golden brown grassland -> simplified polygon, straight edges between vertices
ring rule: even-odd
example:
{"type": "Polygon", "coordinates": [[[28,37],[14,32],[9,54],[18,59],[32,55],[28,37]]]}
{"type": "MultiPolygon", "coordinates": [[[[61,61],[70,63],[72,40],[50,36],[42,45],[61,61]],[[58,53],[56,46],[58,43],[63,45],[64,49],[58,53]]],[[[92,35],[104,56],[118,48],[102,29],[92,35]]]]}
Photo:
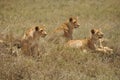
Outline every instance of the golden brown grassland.
{"type": "MultiPolygon", "coordinates": [[[[78,16],[79,18],[80,28],[75,30],[74,35],[74,39],[78,39],[88,37],[89,31],[89,30],[93,28],[102,28],[102,30],[105,34],[106,38],[110,39],[107,45],[114,49],[114,54],[109,54],[109,55],[97,53],[87,53],[89,52],[84,53],[82,52],[77,49],[64,49],[61,45],[57,45],[50,43],[48,43],[45,39],[41,39],[40,42],[41,55],[37,57],[31,57],[25,56],[23,55],[19,52],[18,56],[16,56],[12,55],[9,49],[4,46],[6,45],[0,44],[0,80],[120,80],[120,0],[0,0],[0,33],[6,35],[11,33],[16,37],[18,38],[22,36],[25,30],[31,26],[42,24],[44,24],[47,26],[47,30],[48,34],[56,27],[58,26],[71,16],[78,16]]],[[[4,37],[1,34],[0,38],[4,37]]]]}

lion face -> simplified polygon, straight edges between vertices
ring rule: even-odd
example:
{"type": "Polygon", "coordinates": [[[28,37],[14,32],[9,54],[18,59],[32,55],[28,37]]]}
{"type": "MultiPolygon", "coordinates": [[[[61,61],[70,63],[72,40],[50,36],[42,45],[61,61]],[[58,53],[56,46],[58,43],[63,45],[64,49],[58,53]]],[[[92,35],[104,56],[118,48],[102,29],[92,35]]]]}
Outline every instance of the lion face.
{"type": "Polygon", "coordinates": [[[45,30],[45,27],[44,26],[42,27],[36,26],[35,29],[34,36],[38,36],[41,37],[39,36],[44,37],[48,34],[47,33],[45,30]]]}
{"type": "Polygon", "coordinates": [[[93,29],[91,30],[92,36],[94,39],[99,39],[103,38],[104,34],[103,31],[102,33],[100,29],[93,29]]]}
{"type": "Polygon", "coordinates": [[[40,29],[41,37],[45,37],[47,34],[47,32],[43,29],[42,28],[40,29]]]}
{"type": "Polygon", "coordinates": [[[73,28],[77,28],[81,25],[78,23],[78,17],[73,18],[72,16],[70,19],[69,17],[69,21],[71,24],[72,26],[73,24],[73,28]]]}

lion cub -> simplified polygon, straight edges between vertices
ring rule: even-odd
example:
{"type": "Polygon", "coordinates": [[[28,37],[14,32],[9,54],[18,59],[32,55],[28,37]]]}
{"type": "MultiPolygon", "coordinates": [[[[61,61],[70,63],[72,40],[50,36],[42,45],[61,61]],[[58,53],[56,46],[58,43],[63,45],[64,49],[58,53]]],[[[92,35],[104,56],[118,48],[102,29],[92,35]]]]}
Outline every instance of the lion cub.
{"type": "Polygon", "coordinates": [[[49,39],[49,41],[59,41],[57,42],[61,41],[60,38],[65,39],[65,41],[68,40],[66,41],[71,40],[73,39],[73,35],[72,37],[74,28],[78,28],[80,25],[78,22],[78,17],[70,17],[72,18],[68,18],[70,19],[64,23],[60,26],[55,29],[52,33],[49,39]]]}
{"type": "Polygon", "coordinates": [[[39,49],[38,43],[39,41],[40,36],[41,37],[45,37],[47,34],[45,30],[45,26],[37,26],[33,27],[27,30],[22,38],[21,43],[21,49],[25,55],[26,54],[32,55],[34,52],[34,54],[38,53],[39,49]]]}
{"type": "Polygon", "coordinates": [[[91,32],[91,37],[86,39],[80,40],[71,40],[67,42],[66,46],[74,48],[79,48],[84,51],[86,51],[86,49],[91,50],[92,50],[104,53],[111,53],[114,51],[108,47],[104,47],[102,44],[102,39],[104,34],[100,31],[102,30],[96,29],[92,29],[91,32]]]}

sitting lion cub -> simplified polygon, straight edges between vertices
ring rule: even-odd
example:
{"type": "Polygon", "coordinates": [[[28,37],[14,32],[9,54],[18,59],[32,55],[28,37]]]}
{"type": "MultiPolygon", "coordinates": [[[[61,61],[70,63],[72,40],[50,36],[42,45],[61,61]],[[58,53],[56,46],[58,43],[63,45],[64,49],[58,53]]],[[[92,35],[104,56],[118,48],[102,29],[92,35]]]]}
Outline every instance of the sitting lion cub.
{"type": "Polygon", "coordinates": [[[39,46],[38,45],[40,36],[41,37],[45,37],[47,34],[45,30],[45,27],[44,26],[40,27],[42,26],[35,26],[37,27],[33,27],[27,30],[22,38],[21,43],[21,50],[22,50],[24,54],[29,54],[30,55],[38,53],[39,46]]]}
{"type": "Polygon", "coordinates": [[[62,39],[64,43],[65,42],[69,40],[72,40],[73,38],[73,33],[74,29],[79,27],[80,25],[78,22],[78,17],[70,17],[68,21],[65,22],[60,26],[55,29],[50,36],[51,37],[47,40],[52,41],[54,41],[52,42],[58,43],[62,41],[62,39]]]}
{"type": "Polygon", "coordinates": [[[91,37],[86,39],[80,40],[71,40],[67,42],[67,46],[69,47],[76,48],[80,48],[82,50],[86,50],[87,49],[96,51],[104,53],[111,53],[114,51],[108,47],[104,47],[102,44],[103,39],[102,41],[102,39],[104,34],[100,31],[102,30],[96,29],[92,29],[91,32],[91,37]]]}

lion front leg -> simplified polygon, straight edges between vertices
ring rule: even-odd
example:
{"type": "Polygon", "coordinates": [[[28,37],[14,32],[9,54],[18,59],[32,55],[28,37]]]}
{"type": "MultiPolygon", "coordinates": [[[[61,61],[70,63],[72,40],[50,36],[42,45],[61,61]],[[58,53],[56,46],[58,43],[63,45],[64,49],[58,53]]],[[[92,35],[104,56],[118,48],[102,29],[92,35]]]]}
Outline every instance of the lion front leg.
{"type": "Polygon", "coordinates": [[[108,47],[104,47],[104,49],[105,49],[107,53],[113,53],[113,49],[112,49],[108,47]]]}
{"type": "Polygon", "coordinates": [[[32,56],[38,56],[39,52],[39,48],[38,44],[34,44],[31,48],[32,56]]]}
{"type": "Polygon", "coordinates": [[[111,49],[108,47],[105,47],[101,48],[97,48],[96,51],[104,53],[113,53],[113,49],[111,49]]]}
{"type": "Polygon", "coordinates": [[[107,51],[103,48],[97,48],[95,51],[103,53],[107,53],[107,51]]]}

